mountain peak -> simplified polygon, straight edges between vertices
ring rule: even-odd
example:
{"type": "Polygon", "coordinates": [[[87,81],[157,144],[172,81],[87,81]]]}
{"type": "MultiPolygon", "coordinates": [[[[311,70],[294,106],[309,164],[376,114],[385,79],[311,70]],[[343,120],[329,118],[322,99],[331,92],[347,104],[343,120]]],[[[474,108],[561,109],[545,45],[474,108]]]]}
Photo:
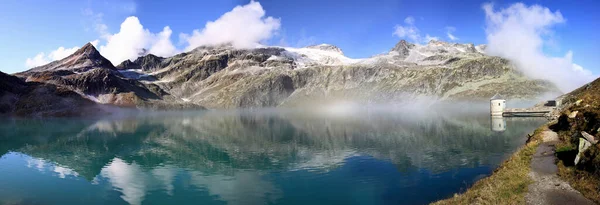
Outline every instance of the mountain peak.
{"type": "Polygon", "coordinates": [[[79,55],[84,54],[91,57],[100,55],[99,51],[94,47],[94,45],[89,42],[84,45],[84,46],[79,49],[74,53],[71,55],[79,55]]]}
{"type": "Polygon", "coordinates": [[[116,69],[109,60],[102,56],[98,50],[89,42],[72,54],[60,60],[54,61],[48,64],[41,66],[33,68],[29,71],[39,72],[44,71],[71,70],[81,72],[86,71],[90,69],[97,68],[101,68],[116,69]]]}
{"type": "Polygon", "coordinates": [[[83,49],[94,49],[95,51],[95,46],[90,42],[86,43],[82,48],[83,49]]]}
{"type": "Polygon", "coordinates": [[[447,42],[434,39],[431,40],[427,43],[430,44],[436,44],[441,45],[450,44],[447,42]]]}
{"type": "Polygon", "coordinates": [[[153,54],[146,54],[148,55],[141,56],[136,59],[132,61],[128,59],[124,61],[120,64],[115,67],[118,69],[141,69],[145,71],[154,71],[154,69],[160,66],[162,62],[165,58],[157,56],[153,54]]]}
{"type": "Polygon", "coordinates": [[[395,51],[402,55],[402,56],[406,56],[409,54],[410,50],[411,49],[415,47],[415,44],[410,43],[403,39],[402,38],[391,50],[391,51],[395,51]]]}

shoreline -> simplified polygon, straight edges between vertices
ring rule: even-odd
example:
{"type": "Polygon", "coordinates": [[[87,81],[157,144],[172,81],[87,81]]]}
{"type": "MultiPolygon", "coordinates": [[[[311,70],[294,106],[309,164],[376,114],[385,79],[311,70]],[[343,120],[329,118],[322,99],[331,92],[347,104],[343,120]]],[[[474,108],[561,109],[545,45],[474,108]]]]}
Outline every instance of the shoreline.
{"type": "Polygon", "coordinates": [[[431,203],[435,205],[456,204],[525,204],[525,195],[528,191],[527,187],[534,182],[529,176],[531,160],[542,140],[541,133],[546,129],[550,123],[547,123],[536,129],[523,146],[517,149],[508,159],[503,162],[495,169],[491,175],[479,180],[464,192],[459,194],[458,193],[451,197],[431,203]]]}
{"type": "Polygon", "coordinates": [[[572,186],[577,186],[571,176],[568,172],[573,172],[572,168],[565,166],[562,160],[559,160],[555,154],[557,146],[562,143],[557,133],[551,130],[550,126],[556,124],[557,120],[552,120],[537,128],[533,132],[528,138],[524,145],[519,148],[507,159],[503,162],[488,176],[477,181],[463,193],[456,193],[452,197],[429,203],[434,205],[457,204],[563,204],[567,203],[584,204],[596,204],[589,198],[585,198],[586,194],[581,192],[579,188],[572,186]]]}

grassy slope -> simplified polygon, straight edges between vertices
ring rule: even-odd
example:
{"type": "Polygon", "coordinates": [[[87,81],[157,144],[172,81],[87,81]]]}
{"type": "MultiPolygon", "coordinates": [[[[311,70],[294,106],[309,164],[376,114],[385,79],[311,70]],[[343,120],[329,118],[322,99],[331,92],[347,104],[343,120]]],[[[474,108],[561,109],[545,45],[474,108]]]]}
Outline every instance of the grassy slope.
{"type": "Polygon", "coordinates": [[[530,162],[532,157],[541,141],[541,131],[547,127],[541,127],[536,130],[526,145],[521,148],[506,161],[497,168],[492,175],[477,182],[464,193],[455,195],[454,197],[433,203],[438,205],[449,204],[525,204],[524,197],[527,191],[527,186],[533,182],[528,175],[530,171],[530,162]]]}
{"type": "MultiPolygon", "coordinates": [[[[565,105],[557,123],[551,127],[558,132],[561,143],[559,150],[567,152],[574,149],[576,150],[578,146],[581,131],[584,131],[596,137],[596,139],[600,138],[600,78],[566,95],[563,101],[565,105]],[[574,118],[570,118],[566,116],[576,111],[578,112],[574,118]]],[[[581,163],[576,166],[567,166],[572,164],[572,158],[567,158],[559,162],[559,176],[569,182],[571,186],[581,192],[583,195],[597,203],[600,203],[600,144],[591,147],[585,152],[581,163]]]]}

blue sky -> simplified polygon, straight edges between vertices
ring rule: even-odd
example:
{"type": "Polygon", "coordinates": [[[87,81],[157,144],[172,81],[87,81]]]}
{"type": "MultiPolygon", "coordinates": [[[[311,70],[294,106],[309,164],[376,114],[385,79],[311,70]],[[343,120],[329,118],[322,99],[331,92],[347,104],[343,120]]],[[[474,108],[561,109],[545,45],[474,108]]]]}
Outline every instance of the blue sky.
{"type": "MultiPolygon", "coordinates": [[[[486,34],[486,14],[482,8],[483,4],[490,1],[446,1],[336,0],[330,1],[308,0],[289,1],[281,0],[258,0],[265,13],[264,17],[271,17],[279,20],[279,26],[271,32],[270,37],[260,40],[262,44],[298,47],[321,43],[333,44],[341,48],[347,56],[355,58],[367,57],[386,52],[401,38],[393,34],[397,25],[406,26],[405,19],[410,16],[414,19],[413,26],[418,29],[419,35],[437,37],[441,40],[450,41],[447,35],[447,27],[454,27],[452,34],[458,38],[455,42],[481,44],[487,43],[486,34]]],[[[0,23],[4,28],[4,32],[0,32],[0,51],[3,61],[0,65],[0,71],[11,73],[26,70],[26,58],[33,58],[42,51],[46,55],[60,47],[67,49],[79,46],[91,41],[99,40],[99,45],[105,45],[107,40],[102,36],[118,33],[121,25],[128,16],[136,16],[143,28],[154,34],[161,32],[168,25],[173,34],[168,37],[178,51],[184,51],[188,44],[179,37],[181,33],[192,34],[194,29],[202,30],[208,21],[215,21],[238,5],[246,5],[251,1],[197,1],[193,0],[171,1],[99,0],[80,1],[60,0],[3,0],[0,4],[0,23]],[[105,30],[98,29],[99,24],[107,26],[105,30]]],[[[548,40],[543,47],[544,55],[562,57],[569,51],[573,53],[572,61],[597,75],[600,71],[600,58],[597,57],[600,52],[600,39],[597,37],[600,29],[600,1],[523,1],[526,6],[537,4],[547,8],[552,12],[560,11],[565,22],[550,26],[550,31],[544,38],[548,40]]],[[[491,1],[498,10],[514,5],[515,1],[491,1]]]]}

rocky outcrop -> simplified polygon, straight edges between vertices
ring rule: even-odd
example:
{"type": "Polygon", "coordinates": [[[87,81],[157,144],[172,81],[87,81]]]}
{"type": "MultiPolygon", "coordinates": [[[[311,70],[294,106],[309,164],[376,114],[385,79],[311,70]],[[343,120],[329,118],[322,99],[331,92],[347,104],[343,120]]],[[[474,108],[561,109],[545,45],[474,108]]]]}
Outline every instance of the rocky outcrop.
{"type": "Polygon", "coordinates": [[[68,89],[48,84],[33,82],[26,82],[16,77],[0,72],[0,115],[32,116],[37,117],[83,116],[92,115],[96,115],[107,112],[93,102],[68,89]]]}
{"type": "Polygon", "coordinates": [[[317,45],[314,45],[308,46],[305,48],[317,49],[325,51],[328,51],[338,53],[342,55],[343,55],[343,51],[338,47],[333,45],[327,44],[321,44],[317,45]]]}
{"type": "Polygon", "coordinates": [[[409,44],[406,40],[402,40],[398,42],[391,50],[392,51],[398,52],[400,56],[405,57],[409,55],[411,48],[412,50],[415,46],[414,44],[410,43],[409,44]]]}
{"type": "Polygon", "coordinates": [[[128,69],[141,70],[149,72],[157,71],[156,70],[167,66],[166,61],[165,63],[164,58],[156,56],[152,54],[149,54],[142,57],[139,57],[134,61],[127,60],[116,66],[117,69],[128,69]]]}
{"type": "Polygon", "coordinates": [[[27,86],[25,82],[18,78],[4,73],[0,72],[0,113],[5,113],[3,114],[9,113],[13,111],[16,103],[19,99],[20,95],[25,89],[27,86]]]}

